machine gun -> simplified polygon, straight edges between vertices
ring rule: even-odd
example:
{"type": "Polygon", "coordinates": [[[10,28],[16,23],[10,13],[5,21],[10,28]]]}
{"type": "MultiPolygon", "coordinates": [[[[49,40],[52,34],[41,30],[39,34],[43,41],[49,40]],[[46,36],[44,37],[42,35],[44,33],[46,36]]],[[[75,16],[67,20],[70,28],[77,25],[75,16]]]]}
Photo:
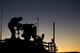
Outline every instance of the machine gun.
{"type": "Polygon", "coordinates": [[[22,29],[23,31],[22,37],[24,37],[24,39],[28,40],[32,37],[31,36],[35,39],[37,34],[37,26],[34,25],[36,24],[23,24],[22,27],[21,31],[22,29]]]}

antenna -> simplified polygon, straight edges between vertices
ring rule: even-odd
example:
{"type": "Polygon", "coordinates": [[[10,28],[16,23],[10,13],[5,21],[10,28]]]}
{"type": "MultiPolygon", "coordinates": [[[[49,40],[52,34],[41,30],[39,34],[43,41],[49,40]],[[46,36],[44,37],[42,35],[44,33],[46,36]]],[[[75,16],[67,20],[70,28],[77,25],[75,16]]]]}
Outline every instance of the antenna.
{"type": "Polygon", "coordinates": [[[3,11],[3,1],[1,4],[1,30],[0,39],[1,41],[2,35],[2,23],[3,11]]]}
{"type": "Polygon", "coordinates": [[[38,36],[39,34],[39,18],[37,18],[38,24],[38,36]]]}
{"type": "Polygon", "coordinates": [[[55,22],[53,22],[53,33],[54,45],[54,52],[56,53],[56,49],[55,38],[55,22]]]}
{"type": "Polygon", "coordinates": [[[54,44],[55,42],[55,22],[53,22],[53,34],[54,44]]]}

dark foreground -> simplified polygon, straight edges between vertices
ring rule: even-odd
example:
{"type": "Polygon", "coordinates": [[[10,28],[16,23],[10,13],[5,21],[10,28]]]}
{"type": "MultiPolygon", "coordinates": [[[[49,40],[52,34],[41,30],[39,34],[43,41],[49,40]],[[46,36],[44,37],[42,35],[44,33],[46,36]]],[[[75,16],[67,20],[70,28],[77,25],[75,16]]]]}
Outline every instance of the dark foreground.
{"type": "Polygon", "coordinates": [[[2,41],[1,39],[0,46],[0,51],[4,50],[3,51],[3,53],[6,49],[6,52],[11,52],[9,51],[13,52],[17,52],[30,53],[51,53],[43,47],[38,47],[40,46],[36,45],[36,43],[32,41],[28,41],[22,40],[18,38],[19,39],[6,39],[2,41]]]}

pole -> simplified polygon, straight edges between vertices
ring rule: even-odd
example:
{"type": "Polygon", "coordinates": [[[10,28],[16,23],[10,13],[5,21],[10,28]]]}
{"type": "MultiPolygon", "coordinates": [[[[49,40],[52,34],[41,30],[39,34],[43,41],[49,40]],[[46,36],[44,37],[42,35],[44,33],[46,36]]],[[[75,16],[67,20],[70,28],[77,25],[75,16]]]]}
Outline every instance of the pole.
{"type": "Polygon", "coordinates": [[[38,24],[38,36],[39,34],[39,18],[37,18],[38,24]]]}
{"type": "Polygon", "coordinates": [[[2,39],[2,23],[3,11],[3,1],[1,4],[1,29],[0,40],[2,39]]]}
{"type": "Polygon", "coordinates": [[[55,42],[55,22],[53,22],[53,34],[54,44],[55,42]]]}
{"type": "Polygon", "coordinates": [[[56,49],[55,40],[55,22],[53,22],[53,33],[54,45],[54,52],[56,53],[56,49]]]}

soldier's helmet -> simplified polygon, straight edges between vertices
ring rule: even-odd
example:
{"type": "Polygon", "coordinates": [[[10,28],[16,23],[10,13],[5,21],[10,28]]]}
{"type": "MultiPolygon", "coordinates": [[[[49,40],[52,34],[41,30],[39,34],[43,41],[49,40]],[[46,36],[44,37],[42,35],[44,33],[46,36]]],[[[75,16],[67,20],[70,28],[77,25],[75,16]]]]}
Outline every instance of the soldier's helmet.
{"type": "Polygon", "coordinates": [[[22,17],[19,17],[19,21],[23,20],[22,17]]]}

